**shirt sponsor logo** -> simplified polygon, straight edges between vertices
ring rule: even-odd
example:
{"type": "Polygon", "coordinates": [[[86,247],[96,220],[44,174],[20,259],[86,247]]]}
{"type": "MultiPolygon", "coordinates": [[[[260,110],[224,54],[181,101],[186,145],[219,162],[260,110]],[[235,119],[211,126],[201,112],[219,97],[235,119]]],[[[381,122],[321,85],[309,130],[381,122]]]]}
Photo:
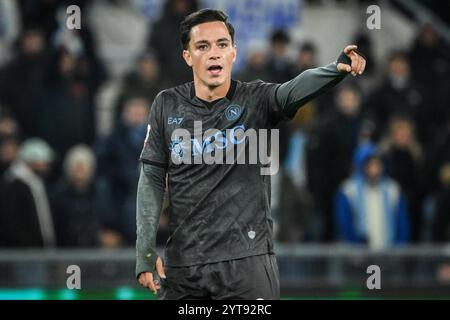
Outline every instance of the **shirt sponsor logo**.
{"type": "Polygon", "coordinates": [[[194,125],[193,134],[188,130],[184,128],[177,128],[173,130],[169,147],[172,163],[176,165],[187,164],[205,164],[209,165],[216,164],[259,164],[261,175],[272,175],[277,173],[279,166],[279,133],[277,129],[246,129],[244,124],[235,125],[234,127],[220,130],[213,128],[202,130],[202,121],[194,121],[194,125]]]}
{"type": "Polygon", "coordinates": [[[174,157],[180,161],[182,161],[184,157],[186,147],[184,143],[181,138],[177,138],[172,140],[169,149],[171,150],[172,156],[173,157],[174,157]]]}

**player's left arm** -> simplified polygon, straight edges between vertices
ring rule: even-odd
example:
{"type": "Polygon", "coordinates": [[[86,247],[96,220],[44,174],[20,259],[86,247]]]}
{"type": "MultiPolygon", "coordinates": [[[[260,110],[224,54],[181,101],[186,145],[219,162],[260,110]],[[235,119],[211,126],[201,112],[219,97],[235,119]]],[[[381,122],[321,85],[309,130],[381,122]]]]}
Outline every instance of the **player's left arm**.
{"type": "Polygon", "coordinates": [[[364,71],[366,63],[365,57],[357,50],[357,45],[348,45],[343,51],[336,61],[325,66],[307,70],[303,72],[293,79],[280,85],[276,90],[275,97],[278,104],[282,109],[285,115],[289,116],[293,116],[300,107],[324,92],[328,89],[334,86],[344,79],[346,75],[350,73],[354,76],[361,75],[364,71]]]}

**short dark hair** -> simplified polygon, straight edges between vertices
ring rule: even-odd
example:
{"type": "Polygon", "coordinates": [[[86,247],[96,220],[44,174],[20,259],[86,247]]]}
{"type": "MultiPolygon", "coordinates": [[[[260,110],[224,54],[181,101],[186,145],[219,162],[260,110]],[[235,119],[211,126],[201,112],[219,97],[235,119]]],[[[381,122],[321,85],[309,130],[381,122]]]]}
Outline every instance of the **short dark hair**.
{"type": "Polygon", "coordinates": [[[286,31],[282,29],[278,29],[274,31],[273,31],[271,35],[271,43],[273,44],[278,43],[282,43],[287,44],[290,42],[290,38],[286,31]]]}
{"type": "Polygon", "coordinates": [[[311,42],[310,41],[306,41],[299,47],[299,51],[302,52],[312,52],[313,54],[316,53],[316,49],[315,45],[311,42]]]}
{"type": "Polygon", "coordinates": [[[193,27],[200,24],[208,22],[219,21],[224,22],[226,26],[231,37],[233,44],[234,42],[234,28],[228,21],[228,16],[223,12],[219,10],[209,9],[203,9],[188,15],[180,24],[181,42],[183,50],[187,50],[190,39],[190,32],[193,27]]]}

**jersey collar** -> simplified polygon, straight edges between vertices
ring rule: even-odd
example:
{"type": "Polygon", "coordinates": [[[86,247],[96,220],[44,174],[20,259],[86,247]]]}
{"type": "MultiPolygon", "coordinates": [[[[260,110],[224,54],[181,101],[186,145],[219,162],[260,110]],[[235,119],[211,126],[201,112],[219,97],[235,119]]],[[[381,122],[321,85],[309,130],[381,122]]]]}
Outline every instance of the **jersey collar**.
{"type": "MultiPolygon", "coordinates": [[[[205,106],[201,99],[198,98],[195,94],[195,89],[194,82],[191,82],[190,95],[191,100],[194,104],[202,106],[205,106]]],[[[237,81],[232,79],[231,78],[231,82],[230,87],[227,93],[225,98],[230,101],[232,101],[233,98],[236,90],[237,85],[237,81]]],[[[222,101],[216,101],[218,102],[214,104],[220,103],[222,101]]],[[[218,100],[223,100],[224,98],[222,98],[218,100]]]]}

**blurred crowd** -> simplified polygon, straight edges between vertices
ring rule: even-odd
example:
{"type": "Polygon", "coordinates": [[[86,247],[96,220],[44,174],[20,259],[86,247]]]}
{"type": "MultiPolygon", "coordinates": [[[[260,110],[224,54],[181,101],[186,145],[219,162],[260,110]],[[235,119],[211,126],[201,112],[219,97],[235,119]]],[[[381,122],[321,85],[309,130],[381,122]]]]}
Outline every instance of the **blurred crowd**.
{"type": "MultiPolygon", "coordinates": [[[[145,136],[149,109],[159,90],[192,80],[191,72],[181,59],[178,26],[183,17],[199,8],[196,0],[168,0],[159,19],[151,25],[145,49],[124,77],[113,107],[113,128],[107,136],[98,135],[97,103],[99,90],[111,76],[96,46],[91,28],[86,24],[79,30],[68,30],[58,17],[58,9],[68,5],[63,1],[20,1],[10,9],[0,0],[0,56],[9,49],[10,57],[0,59],[0,247],[110,247],[135,246],[135,206],[140,154],[145,136]],[[16,34],[2,23],[12,16],[17,17],[21,32],[16,34]]],[[[277,240],[286,243],[327,243],[341,241],[378,249],[400,244],[450,241],[450,50],[431,24],[424,24],[410,48],[392,51],[382,62],[375,59],[370,37],[363,33],[350,38],[348,43],[356,43],[367,58],[366,74],[358,78],[348,77],[339,86],[304,106],[292,121],[279,124],[281,172],[272,178],[272,206],[277,240]]],[[[293,43],[287,30],[273,30],[267,46],[256,46],[249,50],[245,67],[234,75],[237,80],[248,81],[259,79],[270,82],[285,82],[307,69],[317,67],[317,48],[313,42],[293,43]],[[295,58],[287,52],[294,49],[295,58]]],[[[157,243],[163,245],[167,237],[168,202],[166,198],[157,243]]],[[[87,11],[87,1],[70,1],[87,11]]]]}

